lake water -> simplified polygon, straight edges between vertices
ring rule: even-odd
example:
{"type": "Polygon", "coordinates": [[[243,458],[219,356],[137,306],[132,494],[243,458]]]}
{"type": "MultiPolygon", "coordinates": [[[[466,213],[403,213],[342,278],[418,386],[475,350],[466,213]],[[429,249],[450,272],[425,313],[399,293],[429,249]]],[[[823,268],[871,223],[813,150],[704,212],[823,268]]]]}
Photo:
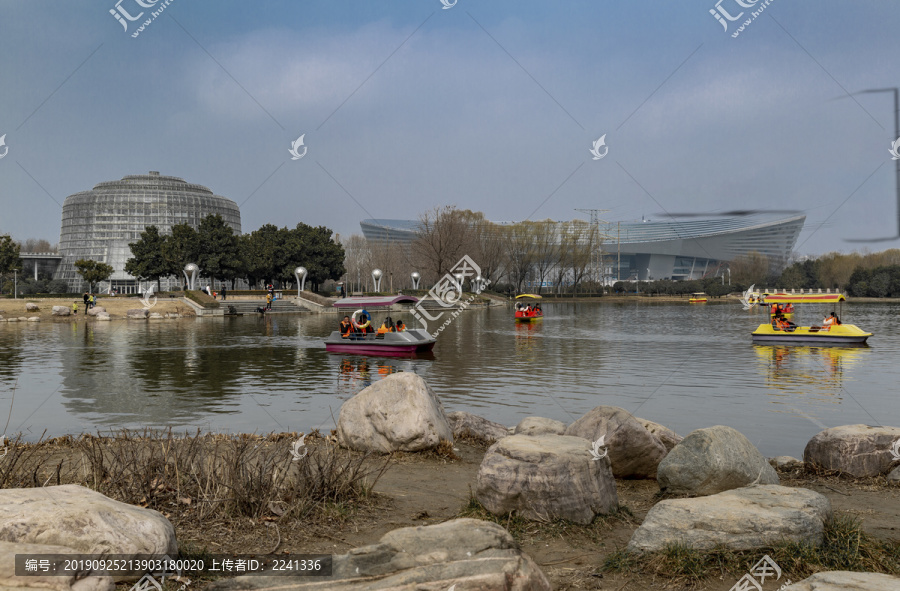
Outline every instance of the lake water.
{"type": "MultiPolygon", "coordinates": [[[[616,405],[685,434],[695,429],[720,424],[740,429],[765,455],[802,455],[805,442],[822,428],[855,423],[899,425],[898,382],[900,366],[900,304],[844,304],[843,320],[875,333],[866,348],[753,346],[749,333],[767,319],[764,311],[745,311],[737,304],[630,303],[545,304],[545,321],[532,325],[514,325],[509,307],[464,312],[442,332],[430,359],[391,359],[325,353],[322,340],[339,322],[334,315],[291,315],[147,322],[0,323],[0,422],[12,410],[6,434],[24,433],[28,439],[118,428],[169,427],[227,432],[303,431],[333,428],[341,403],[372,382],[397,371],[412,371],[424,376],[449,410],[465,410],[511,426],[533,414],[570,422],[597,405],[616,405]]],[[[830,306],[804,305],[794,320],[802,324],[818,323],[830,306]]]]}

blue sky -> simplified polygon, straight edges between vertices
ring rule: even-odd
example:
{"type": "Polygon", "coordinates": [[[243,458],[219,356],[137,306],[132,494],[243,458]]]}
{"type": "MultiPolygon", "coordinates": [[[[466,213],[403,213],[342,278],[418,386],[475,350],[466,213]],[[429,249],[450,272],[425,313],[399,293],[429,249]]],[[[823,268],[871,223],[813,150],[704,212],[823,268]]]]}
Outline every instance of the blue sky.
{"type": "MultiPolygon", "coordinates": [[[[9,150],[0,161],[0,233],[58,240],[61,205],[66,196],[105,181],[154,170],[204,185],[240,204],[245,232],[266,223],[326,225],[343,235],[359,232],[359,219],[416,217],[426,209],[445,204],[482,211],[492,220],[584,218],[574,208],[602,208],[608,220],[659,219],[659,213],[761,208],[805,210],[808,220],[797,250],[810,254],[859,248],[847,239],[897,235],[894,164],[888,151],[895,136],[890,94],[847,97],[847,92],[900,85],[900,63],[896,58],[900,11],[885,2],[773,1],[735,39],[731,34],[767,0],[720,3],[728,14],[746,13],[725,30],[710,13],[714,1],[649,2],[460,0],[448,10],[437,0],[213,2],[174,0],[135,39],[134,32],[165,0],[118,3],[129,14],[146,13],[126,30],[110,13],[117,1],[67,2],[0,0],[0,131],[9,150]],[[609,153],[593,161],[591,143],[605,133],[609,153]],[[293,161],[288,150],[302,133],[308,153],[293,161]]],[[[878,249],[900,244],[897,240],[869,246],[878,249]]]]}

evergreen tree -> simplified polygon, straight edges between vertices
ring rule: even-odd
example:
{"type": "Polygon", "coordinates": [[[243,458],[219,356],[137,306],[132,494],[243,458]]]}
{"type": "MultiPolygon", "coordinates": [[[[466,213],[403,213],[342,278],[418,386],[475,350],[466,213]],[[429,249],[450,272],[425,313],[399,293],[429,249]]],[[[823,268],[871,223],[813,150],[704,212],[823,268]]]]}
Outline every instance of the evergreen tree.
{"type": "Polygon", "coordinates": [[[171,274],[171,266],[167,260],[165,251],[166,237],[160,234],[158,229],[155,225],[147,226],[137,242],[128,244],[134,257],[127,260],[124,268],[126,272],[137,278],[157,281],[157,291],[161,291],[160,278],[171,274]]]}
{"type": "Polygon", "coordinates": [[[91,293],[93,292],[95,284],[108,279],[114,271],[113,267],[105,263],[95,261],[88,259],[81,259],[74,262],[74,265],[78,274],[89,284],[91,293]]]}

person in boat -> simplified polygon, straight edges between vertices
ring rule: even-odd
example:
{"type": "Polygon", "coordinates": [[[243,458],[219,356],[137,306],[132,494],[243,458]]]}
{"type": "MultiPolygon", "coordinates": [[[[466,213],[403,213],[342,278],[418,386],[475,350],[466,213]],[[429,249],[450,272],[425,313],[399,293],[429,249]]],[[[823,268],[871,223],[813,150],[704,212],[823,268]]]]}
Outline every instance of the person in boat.
{"type": "Polygon", "coordinates": [[[351,322],[349,316],[344,316],[340,324],[339,329],[341,337],[347,339],[352,338],[352,337],[356,331],[351,322]]]}
{"type": "Polygon", "coordinates": [[[360,321],[356,325],[357,330],[361,333],[364,334],[375,332],[374,328],[372,326],[370,317],[367,311],[363,310],[360,316],[360,321]]]}
{"type": "Polygon", "coordinates": [[[534,311],[539,314],[543,312],[542,311],[540,304],[536,304],[534,308],[534,311]]]}
{"type": "Polygon", "coordinates": [[[406,326],[404,324],[402,320],[397,320],[395,328],[396,328],[396,332],[403,332],[406,330],[406,326]]]}
{"type": "Polygon", "coordinates": [[[391,317],[386,317],[382,324],[377,331],[377,334],[384,334],[390,332],[395,332],[394,324],[391,317]]]}
{"type": "Polygon", "coordinates": [[[772,324],[774,330],[779,331],[783,331],[790,332],[796,329],[796,324],[785,319],[783,315],[779,312],[773,317],[772,324]]]}

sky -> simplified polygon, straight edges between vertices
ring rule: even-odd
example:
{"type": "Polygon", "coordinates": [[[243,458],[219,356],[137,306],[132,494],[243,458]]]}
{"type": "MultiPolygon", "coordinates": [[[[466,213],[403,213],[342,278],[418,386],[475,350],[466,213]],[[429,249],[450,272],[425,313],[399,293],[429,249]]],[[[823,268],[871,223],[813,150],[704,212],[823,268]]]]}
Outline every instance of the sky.
{"type": "Polygon", "coordinates": [[[433,207],[447,205],[480,211],[493,221],[588,218],[578,208],[606,210],[603,220],[666,219],[665,214],[753,209],[801,209],[808,218],[795,250],[803,254],[900,247],[900,240],[861,245],[848,240],[898,236],[895,166],[890,150],[896,137],[891,93],[850,95],[862,90],[900,85],[900,60],[896,60],[900,10],[885,0],[852,2],[792,0],[571,1],[451,0],[271,0],[260,2],[181,0],[0,0],[0,165],[0,233],[58,241],[62,203],[67,196],[106,181],[153,170],[203,185],[239,204],[245,233],[268,223],[325,225],[344,236],[360,232],[359,221],[368,218],[414,219],[433,207]],[[303,141],[294,160],[289,150],[302,135],[303,141]]]}

